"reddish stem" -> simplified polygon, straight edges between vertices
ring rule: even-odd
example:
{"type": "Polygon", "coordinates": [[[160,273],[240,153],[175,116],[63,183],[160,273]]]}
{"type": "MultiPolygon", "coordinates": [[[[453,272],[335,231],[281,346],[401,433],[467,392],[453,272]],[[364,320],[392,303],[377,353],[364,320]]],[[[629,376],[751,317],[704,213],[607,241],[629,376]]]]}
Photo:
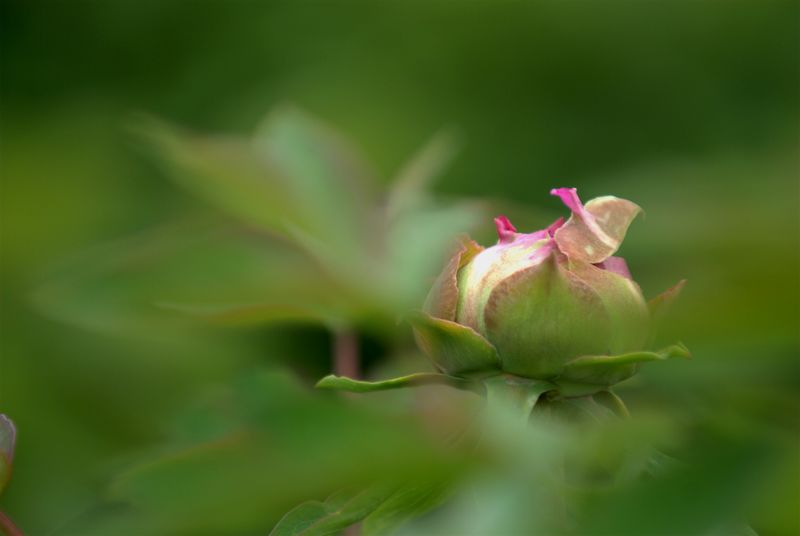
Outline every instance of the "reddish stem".
{"type": "Polygon", "coordinates": [[[7,515],[0,511],[0,532],[6,536],[24,536],[22,532],[13,522],[7,515]]]}
{"type": "Polygon", "coordinates": [[[345,376],[358,379],[360,375],[360,369],[359,346],[357,334],[353,331],[346,329],[334,332],[333,349],[333,362],[334,373],[339,376],[345,376]]]}

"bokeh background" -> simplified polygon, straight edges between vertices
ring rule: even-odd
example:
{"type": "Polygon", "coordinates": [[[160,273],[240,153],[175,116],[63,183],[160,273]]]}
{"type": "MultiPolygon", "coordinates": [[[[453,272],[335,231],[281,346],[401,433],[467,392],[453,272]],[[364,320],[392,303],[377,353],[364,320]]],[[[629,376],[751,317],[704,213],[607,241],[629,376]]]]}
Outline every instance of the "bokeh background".
{"type": "MultiPolygon", "coordinates": [[[[694,359],[654,365],[619,391],[635,412],[658,415],[656,428],[679,459],[692,452],[700,469],[671,487],[612,497],[606,510],[587,514],[599,532],[619,534],[707,534],[731,511],[741,516],[760,534],[800,534],[799,261],[798,120],[800,116],[800,7],[796,1],[559,2],[465,1],[298,2],[214,1],[131,2],[2,0],[0,10],[1,97],[0,411],[14,418],[20,430],[13,479],[0,505],[29,534],[263,534],[297,501],[323,498],[340,483],[361,482],[371,470],[406,472],[411,467],[452,469],[458,463],[398,424],[419,420],[419,407],[432,422],[459,422],[455,402],[429,387],[423,395],[376,395],[367,404],[315,394],[310,386],[331,368],[331,345],[338,320],[256,318],[246,322],[162,321],[163,308],[142,320],[163,289],[247,292],[237,284],[261,275],[237,271],[232,241],[191,242],[230,225],[209,200],[180,187],[137,124],[144,113],[199,132],[249,136],[268,112],[289,103],[349,137],[365,154],[381,184],[388,184],[413,154],[444,127],[455,133],[459,150],[433,187],[435,204],[467,207],[444,228],[463,226],[488,244],[493,210],[507,210],[526,226],[546,224],[563,210],[547,192],[554,186],[577,186],[584,199],[609,193],[636,201],[648,214],[634,223],[622,251],[648,298],[685,277],[689,282],[662,338],[687,343],[694,359]],[[124,263],[126,277],[104,279],[102,292],[90,285],[116,267],[124,263]],[[259,436],[253,444],[226,443],[233,432],[259,436]],[[138,297],[147,296],[132,322],[124,313],[138,297]]],[[[407,326],[387,321],[377,327],[359,317],[354,323],[368,377],[428,367],[414,351],[407,326]]],[[[279,239],[266,248],[265,277],[283,281],[268,269],[294,256],[279,239]]],[[[405,237],[437,264],[445,251],[429,250],[423,225],[405,237]]],[[[331,290],[312,273],[303,274],[315,286],[295,282],[313,297],[331,290]]]]}

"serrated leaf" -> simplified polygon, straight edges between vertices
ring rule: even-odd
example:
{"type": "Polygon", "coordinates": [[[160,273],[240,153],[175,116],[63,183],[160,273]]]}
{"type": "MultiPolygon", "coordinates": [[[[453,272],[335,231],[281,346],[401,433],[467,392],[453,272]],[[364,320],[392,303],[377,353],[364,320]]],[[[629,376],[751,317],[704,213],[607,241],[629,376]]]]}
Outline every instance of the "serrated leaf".
{"type": "Polygon", "coordinates": [[[467,390],[474,390],[478,388],[476,384],[465,379],[438,373],[416,373],[411,375],[385,380],[372,382],[353,379],[346,377],[331,375],[324,377],[316,384],[316,388],[347,391],[357,393],[364,393],[410,387],[414,387],[426,385],[444,385],[467,390]]]}

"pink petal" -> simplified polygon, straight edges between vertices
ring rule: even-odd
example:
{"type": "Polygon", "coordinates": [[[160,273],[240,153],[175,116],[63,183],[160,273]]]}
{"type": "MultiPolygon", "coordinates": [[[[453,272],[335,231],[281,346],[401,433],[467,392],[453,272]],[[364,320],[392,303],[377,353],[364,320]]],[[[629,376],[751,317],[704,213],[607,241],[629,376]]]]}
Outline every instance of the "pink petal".
{"type": "Polygon", "coordinates": [[[559,197],[572,212],[570,218],[554,232],[554,238],[560,251],[570,258],[594,264],[602,262],[615,253],[619,247],[631,222],[641,210],[637,205],[629,201],[611,196],[600,197],[590,200],[584,207],[579,198],[575,188],[559,188],[551,190],[551,194],[559,197]]]}
{"type": "Polygon", "coordinates": [[[583,206],[577,194],[577,188],[555,188],[551,190],[549,194],[560,197],[564,204],[574,213],[579,213],[583,212],[583,206]]]}
{"type": "Polygon", "coordinates": [[[505,215],[500,215],[494,219],[500,243],[510,243],[515,239],[517,230],[515,227],[505,215]]]}
{"type": "Polygon", "coordinates": [[[0,455],[4,455],[9,464],[13,461],[15,448],[16,434],[16,429],[12,420],[3,414],[0,414],[0,455]]]}
{"type": "Polygon", "coordinates": [[[546,228],[547,234],[551,237],[555,236],[554,235],[556,230],[563,226],[563,225],[565,221],[563,217],[559,217],[559,218],[546,228]]]}
{"type": "Polygon", "coordinates": [[[601,262],[594,265],[600,268],[617,274],[619,274],[628,279],[632,279],[631,275],[626,262],[622,257],[611,256],[601,262]]]}

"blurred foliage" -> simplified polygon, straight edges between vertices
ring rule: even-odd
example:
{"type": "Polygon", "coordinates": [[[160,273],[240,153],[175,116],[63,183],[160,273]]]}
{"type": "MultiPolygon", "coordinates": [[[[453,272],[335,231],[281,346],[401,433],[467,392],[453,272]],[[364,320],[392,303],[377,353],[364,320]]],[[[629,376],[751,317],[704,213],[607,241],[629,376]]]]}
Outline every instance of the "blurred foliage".
{"type": "Polygon", "coordinates": [[[315,322],[336,330],[357,326],[370,331],[385,332],[399,314],[419,304],[455,234],[473,226],[480,214],[477,204],[435,205],[426,188],[452,151],[452,143],[443,134],[434,138],[402,171],[383,196],[375,192],[380,185],[364,161],[341,136],[297,110],[286,106],[270,114],[251,139],[193,136],[154,119],[140,120],[136,128],[151,144],[177,181],[234,219],[230,222],[184,222],[92,251],[72,261],[52,275],[50,283],[36,295],[41,306],[56,313],[62,319],[99,327],[122,328],[126,319],[140,329],[150,316],[150,324],[164,323],[165,317],[156,313],[157,308],[230,323],[255,323],[284,320],[315,322]]]}
{"type": "MultiPolygon", "coordinates": [[[[404,480],[449,482],[458,474],[445,505],[397,529],[406,534],[734,534],[789,535],[800,533],[800,435],[798,173],[799,4],[792,0],[716,2],[364,2],[76,2],[1,0],[2,104],[0,174],[0,409],[18,424],[14,472],[0,505],[28,534],[267,534],[284,512],[305,501],[334,501],[379,479],[400,486],[404,480]],[[425,369],[405,325],[395,326],[396,312],[418,306],[451,232],[467,230],[477,207],[455,199],[490,199],[524,230],[541,228],[554,219],[560,203],[545,194],[552,186],[576,186],[586,198],[610,193],[635,201],[648,213],[630,229],[622,253],[649,298],[682,277],[689,281],[658,342],[685,341],[694,358],[655,365],[619,387],[634,419],[570,426],[544,420],[529,429],[490,419],[477,450],[452,446],[449,439],[468,428],[480,406],[479,397],[436,386],[338,399],[309,389],[329,368],[329,336],[316,322],[358,326],[369,378],[393,377],[425,369]],[[332,133],[347,133],[344,150],[370,162],[345,173],[309,144],[332,133]],[[678,461],[655,476],[638,478],[655,448],[678,461]],[[454,125],[461,148],[448,168],[449,137],[431,134],[454,125]],[[253,190],[250,172],[266,176],[263,167],[281,170],[253,190]],[[364,179],[363,188],[331,187],[330,181],[364,179]],[[219,138],[190,132],[255,133],[219,138]],[[170,122],[145,120],[129,118],[140,111],[170,122]],[[567,459],[578,475],[560,474],[567,459]]],[[[493,240],[489,221],[474,230],[482,244],[493,240]]]]}

